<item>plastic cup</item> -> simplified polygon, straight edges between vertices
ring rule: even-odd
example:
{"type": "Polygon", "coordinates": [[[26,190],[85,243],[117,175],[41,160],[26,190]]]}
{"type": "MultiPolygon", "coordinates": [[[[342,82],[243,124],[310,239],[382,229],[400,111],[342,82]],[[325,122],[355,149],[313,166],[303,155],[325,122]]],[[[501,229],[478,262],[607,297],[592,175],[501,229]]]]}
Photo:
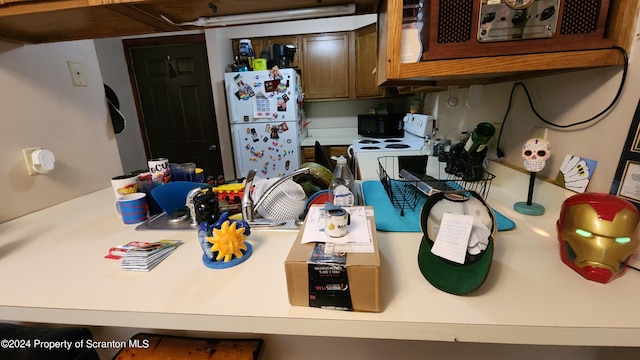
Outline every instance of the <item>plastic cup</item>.
{"type": "Polygon", "coordinates": [[[196,171],[196,163],[181,163],[176,165],[172,170],[173,171],[172,176],[172,181],[181,181],[196,182],[196,177],[195,173],[196,171]]]}

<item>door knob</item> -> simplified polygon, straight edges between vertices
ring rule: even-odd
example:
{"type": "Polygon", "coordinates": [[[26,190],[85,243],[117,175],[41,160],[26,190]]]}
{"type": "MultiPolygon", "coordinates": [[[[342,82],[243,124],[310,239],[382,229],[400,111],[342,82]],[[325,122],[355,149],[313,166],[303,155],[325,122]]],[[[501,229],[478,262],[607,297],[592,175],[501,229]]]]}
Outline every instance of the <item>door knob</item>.
{"type": "Polygon", "coordinates": [[[208,149],[211,151],[216,150],[217,150],[217,145],[213,144],[211,145],[210,145],[208,149]]]}

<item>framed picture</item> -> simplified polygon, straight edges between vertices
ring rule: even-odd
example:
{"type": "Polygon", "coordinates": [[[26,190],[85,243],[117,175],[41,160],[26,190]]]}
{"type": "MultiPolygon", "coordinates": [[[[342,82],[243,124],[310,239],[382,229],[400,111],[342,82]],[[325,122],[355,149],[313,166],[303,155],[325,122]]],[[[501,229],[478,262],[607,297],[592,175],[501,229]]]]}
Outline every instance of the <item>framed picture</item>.
{"type": "Polygon", "coordinates": [[[632,161],[627,161],[621,180],[620,186],[618,190],[618,195],[620,196],[636,202],[640,202],[640,162],[632,161]]]}
{"type": "Polygon", "coordinates": [[[619,162],[610,191],[611,194],[617,195],[623,197],[632,202],[640,209],[640,102],[636,109],[619,162]]]}

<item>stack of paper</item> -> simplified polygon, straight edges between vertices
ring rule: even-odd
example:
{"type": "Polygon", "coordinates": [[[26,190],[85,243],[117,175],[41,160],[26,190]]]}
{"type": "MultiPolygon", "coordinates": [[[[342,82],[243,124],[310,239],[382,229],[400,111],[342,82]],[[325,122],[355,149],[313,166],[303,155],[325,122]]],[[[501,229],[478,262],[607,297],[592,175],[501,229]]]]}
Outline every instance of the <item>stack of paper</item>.
{"type": "Polygon", "coordinates": [[[316,205],[311,207],[306,217],[304,230],[301,241],[302,244],[314,242],[323,242],[327,244],[325,249],[329,252],[364,253],[369,253],[374,252],[374,247],[371,233],[375,226],[366,218],[373,215],[373,209],[368,209],[362,206],[346,207],[344,208],[350,215],[347,235],[337,238],[328,236],[324,231],[324,220],[325,214],[320,205],[316,205]]]}
{"type": "Polygon", "coordinates": [[[162,240],[155,242],[131,242],[127,244],[113,248],[109,252],[111,258],[120,258],[120,267],[122,270],[143,271],[149,271],[174,251],[178,246],[182,244],[182,240],[162,240]]]}

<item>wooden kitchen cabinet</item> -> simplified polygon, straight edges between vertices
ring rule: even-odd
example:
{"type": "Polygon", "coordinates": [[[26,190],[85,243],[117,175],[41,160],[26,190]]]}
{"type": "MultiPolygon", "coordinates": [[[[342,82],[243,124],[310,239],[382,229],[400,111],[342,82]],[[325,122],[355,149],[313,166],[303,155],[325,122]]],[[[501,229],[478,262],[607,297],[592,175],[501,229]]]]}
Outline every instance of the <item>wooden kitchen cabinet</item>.
{"type": "Polygon", "coordinates": [[[376,24],[372,24],[365,27],[355,30],[355,77],[354,81],[355,87],[355,98],[378,97],[383,96],[383,88],[377,85],[376,71],[377,65],[377,37],[376,24]]]}
{"type": "MultiPolygon", "coordinates": [[[[354,157],[350,157],[348,150],[349,146],[335,145],[323,145],[323,148],[327,149],[327,151],[330,157],[337,156],[344,156],[347,160],[347,164],[354,175],[355,179],[360,179],[360,174],[358,169],[356,165],[356,160],[354,157]]],[[[302,147],[302,153],[303,163],[310,162],[315,162],[315,147],[313,146],[302,147]]],[[[335,167],[335,161],[331,160],[335,167]]]]}
{"type": "MultiPolygon", "coordinates": [[[[403,0],[382,0],[378,16],[379,34],[378,40],[377,77],[377,85],[390,86],[421,86],[426,90],[438,91],[449,85],[460,85],[492,83],[567,71],[609,66],[624,65],[624,57],[618,50],[611,48],[593,50],[563,51],[516,55],[510,55],[423,61],[412,63],[401,63],[403,0]]],[[[614,45],[625,49],[628,54],[635,35],[636,19],[640,5],[640,0],[611,1],[610,20],[606,30],[614,45]]]]}
{"type": "Polygon", "coordinates": [[[148,34],[162,32],[173,32],[183,30],[183,28],[169,23],[156,16],[152,16],[143,9],[147,8],[149,1],[141,0],[66,0],[44,1],[22,1],[18,2],[5,0],[0,6],[0,35],[4,39],[27,43],[39,43],[132,35],[148,34]]]}
{"type": "Polygon", "coordinates": [[[363,28],[348,32],[341,32],[321,34],[310,34],[302,36],[302,79],[307,100],[325,100],[371,98],[383,97],[387,95],[382,88],[377,85],[375,72],[377,64],[376,57],[377,37],[376,24],[372,24],[363,28]]]}
{"type": "Polygon", "coordinates": [[[336,32],[338,33],[315,34],[302,35],[302,77],[306,99],[347,99],[351,97],[350,84],[352,49],[350,45],[350,32],[336,32]]]}
{"type": "Polygon", "coordinates": [[[315,156],[315,148],[312,146],[308,146],[306,147],[302,147],[302,162],[305,163],[310,162],[314,162],[315,156]]]}
{"type": "MultiPolygon", "coordinates": [[[[307,34],[271,37],[254,37],[250,38],[256,57],[260,57],[261,51],[272,44],[286,44],[295,46],[297,50],[291,63],[291,67],[299,70],[302,75],[302,82],[306,100],[317,101],[343,99],[376,98],[392,95],[377,85],[376,70],[376,55],[377,39],[376,24],[372,24],[365,27],[349,32],[324,33],[320,34],[307,34]]],[[[237,55],[240,39],[232,39],[232,51],[237,55]]]]}
{"type": "MultiPolygon", "coordinates": [[[[323,146],[323,148],[326,148],[330,156],[339,156],[341,155],[345,157],[350,164],[350,160],[348,152],[348,146],[333,145],[335,146],[323,146]]],[[[315,162],[315,146],[307,146],[302,148],[303,162],[315,162]]]]}

